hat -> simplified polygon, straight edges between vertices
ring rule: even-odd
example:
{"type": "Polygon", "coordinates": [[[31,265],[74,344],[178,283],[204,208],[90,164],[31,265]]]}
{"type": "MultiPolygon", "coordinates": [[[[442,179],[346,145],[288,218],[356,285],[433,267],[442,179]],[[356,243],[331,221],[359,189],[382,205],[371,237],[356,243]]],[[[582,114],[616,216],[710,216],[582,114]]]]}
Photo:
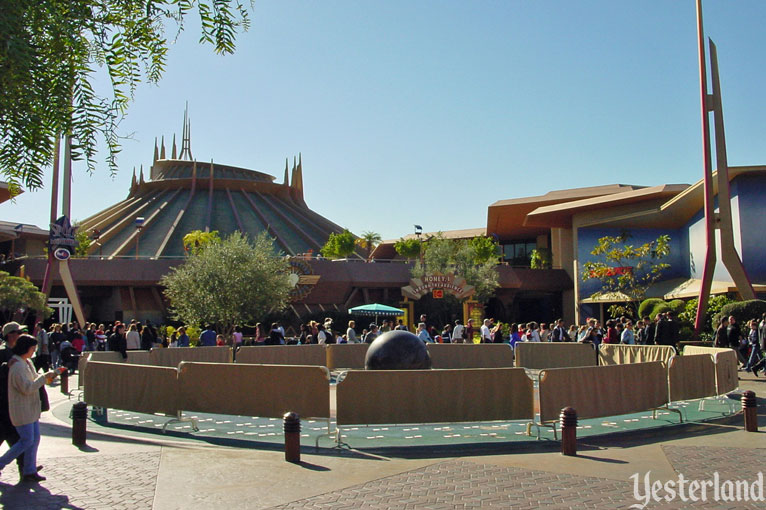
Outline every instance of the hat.
{"type": "Polygon", "coordinates": [[[12,333],[17,332],[27,331],[27,326],[22,326],[16,322],[9,322],[4,325],[2,329],[2,333],[3,337],[4,337],[12,333]]]}

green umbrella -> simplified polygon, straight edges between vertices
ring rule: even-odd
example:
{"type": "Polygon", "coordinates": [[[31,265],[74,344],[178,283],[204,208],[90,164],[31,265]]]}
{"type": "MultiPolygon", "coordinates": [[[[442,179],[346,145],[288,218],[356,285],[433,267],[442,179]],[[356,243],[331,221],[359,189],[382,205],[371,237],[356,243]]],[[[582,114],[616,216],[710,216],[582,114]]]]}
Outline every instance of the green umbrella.
{"type": "Polygon", "coordinates": [[[391,317],[403,316],[405,312],[398,308],[393,307],[377,303],[371,303],[373,304],[362,305],[348,309],[351,314],[369,316],[374,316],[376,325],[378,322],[378,316],[391,317]]]}

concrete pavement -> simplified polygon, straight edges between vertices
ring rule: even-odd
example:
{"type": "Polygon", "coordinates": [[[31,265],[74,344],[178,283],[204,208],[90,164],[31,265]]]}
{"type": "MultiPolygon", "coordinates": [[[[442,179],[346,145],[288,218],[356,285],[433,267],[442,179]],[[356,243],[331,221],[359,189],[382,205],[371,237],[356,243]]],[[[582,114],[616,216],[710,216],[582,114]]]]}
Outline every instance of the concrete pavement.
{"type": "MultiPolygon", "coordinates": [[[[717,471],[723,480],[756,480],[766,451],[764,432],[744,433],[740,416],[718,422],[665,428],[645,433],[611,435],[580,440],[577,458],[560,456],[557,443],[551,441],[461,449],[406,448],[381,451],[323,451],[321,456],[304,447],[301,464],[285,463],[282,451],[212,446],[171,440],[157,435],[148,439],[97,433],[98,428],[89,423],[88,447],[78,449],[71,445],[70,425],[45,412],[42,422],[43,439],[38,456],[48,480],[39,485],[19,484],[15,466],[8,466],[0,477],[0,506],[10,509],[160,509],[227,510],[273,508],[448,508],[626,508],[643,502],[634,498],[633,474],[664,482],[677,479],[680,472],[688,479],[707,480],[717,471]]],[[[766,508],[766,502],[709,500],[705,502],[649,501],[646,508],[766,508]]],[[[766,397],[766,379],[740,372],[740,387],[766,397]]],[[[766,399],[759,398],[760,430],[766,430],[766,399]]],[[[50,393],[53,406],[69,404],[55,387],[50,393]]]]}

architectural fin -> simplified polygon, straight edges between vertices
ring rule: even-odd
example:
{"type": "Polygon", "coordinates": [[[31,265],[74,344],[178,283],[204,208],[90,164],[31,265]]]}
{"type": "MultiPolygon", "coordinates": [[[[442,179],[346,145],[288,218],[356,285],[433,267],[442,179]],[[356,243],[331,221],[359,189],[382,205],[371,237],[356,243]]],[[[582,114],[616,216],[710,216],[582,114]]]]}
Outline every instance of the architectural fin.
{"type": "Polygon", "coordinates": [[[193,160],[191,148],[190,119],[188,115],[188,102],[187,100],[184,113],[184,117],[182,133],[182,138],[180,154],[178,155],[178,159],[193,160]]]}
{"type": "Polygon", "coordinates": [[[159,155],[157,143],[157,139],[155,136],[155,143],[154,150],[153,163],[157,163],[156,162],[158,159],[159,155]]]}
{"type": "Polygon", "coordinates": [[[145,183],[143,171],[143,165],[140,166],[139,183],[141,185],[145,183]]]}
{"type": "Polygon", "coordinates": [[[133,188],[136,186],[137,182],[136,175],[136,171],[135,167],[133,167],[133,171],[131,184],[131,188],[133,188]]]}
{"type": "Polygon", "coordinates": [[[172,148],[172,154],[171,158],[174,160],[178,159],[177,158],[176,136],[174,133],[173,137],[172,148]]]}
{"type": "Polygon", "coordinates": [[[284,178],[283,185],[285,186],[289,186],[288,171],[288,165],[286,164],[284,172],[284,178]]]}
{"type": "Polygon", "coordinates": [[[165,158],[166,160],[166,151],[164,143],[164,134],[161,139],[160,155],[160,159],[164,160],[165,158]]]}

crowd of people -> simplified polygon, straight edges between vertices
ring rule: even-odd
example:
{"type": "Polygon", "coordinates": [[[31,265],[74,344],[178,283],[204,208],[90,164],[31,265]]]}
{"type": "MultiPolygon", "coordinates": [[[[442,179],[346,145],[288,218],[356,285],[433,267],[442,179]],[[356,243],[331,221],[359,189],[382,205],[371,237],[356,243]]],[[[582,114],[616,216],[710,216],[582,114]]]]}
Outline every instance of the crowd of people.
{"type": "MultiPolygon", "coordinates": [[[[152,324],[133,320],[128,323],[118,321],[109,325],[89,323],[82,327],[77,323],[44,325],[38,322],[30,335],[26,327],[12,321],[2,327],[3,344],[0,350],[0,442],[6,442],[10,448],[0,457],[0,471],[16,459],[22,481],[38,482],[46,479],[38,473],[43,467],[36,464],[37,449],[40,441],[39,420],[41,411],[48,410],[43,386],[65,370],[75,371],[79,357],[84,351],[119,351],[125,359],[129,350],[147,350],[160,347],[187,347],[191,345],[187,327],[180,327],[163,337],[152,324]]],[[[531,322],[505,325],[490,318],[483,319],[478,327],[472,318],[464,323],[459,319],[438,329],[428,323],[427,315],[421,315],[414,333],[425,343],[507,343],[512,347],[521,342],[577,342],[591,344],[597,348],[600,344],[665,345],[676,346],[680,326],[671,313],[660,313],[653,318],[645,317],[637,321],[624,317],[607,320],[603,326],[598,319],[590,318],[582,325],[567,325],[563,319],[550,323],[531,322]]],[[[358,331],[356,321],[350,320],[345,328],[336,328],[331,317],[322,322],[312,321],[300,325],[297,336],[286,337],[284,327],[277,321],[268,326],[258,323],[253,337],[244,337],[241,327],[235,327],[228,339],[208,324],[199,336],[199,346],[220,346],[304,344],[371,343],[381,334],[395,330],[409,330],[404,321],[385,318],[379,326],[375,321],[358,331]]],[[[744,330],[734,316],[722,317],[714,331],[713,346],[733,349],[738,355],[742,369],[758,375],[759,370],[766,372],[766,312],[761,318],[747,321],[744,330]]]]}

